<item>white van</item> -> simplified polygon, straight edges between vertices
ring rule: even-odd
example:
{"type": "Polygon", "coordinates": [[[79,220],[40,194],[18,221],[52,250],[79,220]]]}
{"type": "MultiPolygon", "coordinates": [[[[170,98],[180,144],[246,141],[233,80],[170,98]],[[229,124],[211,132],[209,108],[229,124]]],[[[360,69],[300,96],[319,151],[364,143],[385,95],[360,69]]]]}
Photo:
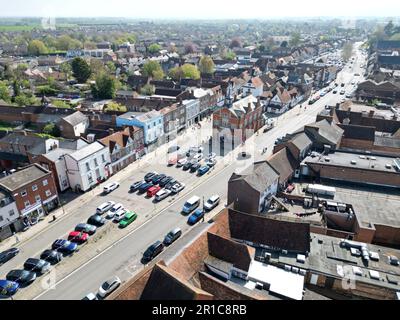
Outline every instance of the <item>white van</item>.
{"type": "Polygon", "coordinates": [[[195,196],[194,196],[188,200],[184,205],[182,211],[185,214],[189,214],[193,211],[200,206],[200,201],[201,201],[199,197],[195,196]]]}
{"type": "Polygon", "coordinates": [[[126,211],[125,209],[121,209],[115,213],[114,218],[114,222],[119,222],[125,217],[126,211]]]}
{"type": "Polygon", "coordinates": [[[107,201],[109,202],[106,202],[102,204],[96,209],[96,213],[99,214],[103,214],[112,208],[115,204],[115,202],[111,201],[107,201]]]}

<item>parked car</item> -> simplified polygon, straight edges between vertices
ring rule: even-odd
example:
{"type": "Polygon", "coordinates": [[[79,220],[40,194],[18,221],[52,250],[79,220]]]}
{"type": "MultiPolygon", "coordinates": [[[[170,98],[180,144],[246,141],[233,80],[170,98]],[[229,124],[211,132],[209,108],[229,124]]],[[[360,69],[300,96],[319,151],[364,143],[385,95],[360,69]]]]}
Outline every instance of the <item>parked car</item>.
{"type": "Polygon", "coordinates": [[[4,296],[9,297],[13,296],[18,290],[20,286],[17,282],[13,281],[5,280],[0,280],[0,296],[4,296]]]}
{"type": "Polygon", "coordinates": [[[90,235],[92,235],[96,233],[97,227],[93,225],[84,223],[80,223],[82,224],[78,224],[75,228],[75,231],[80,232],[84,232],[90,235]]]}
{"type": "Polygon", "coordinates": [[[78,245],[67,240],[59,239],[52,244],[52,249],[63,253],[64,254],[71,254],[76,251],[76,250],[78,247],[78,245]]]}
{"type": "Polygon", "coordinates": [[[173,153],[179,150],[180,150],[180,146],[175,145],[170,147],[169,146],[168,153],[173,153]]]}
{"type": "Polygon", "coordinates": [[[164,244],[159,241],[157,241],[153,244],[144,252],[143,257],[143,261],[148,262],[152,260],[164,250],[164,244]]]}
{"type": "Polygon", "coordinates": [[[50,262],[40,259],[30,258],[26,260],[26,261],[24,264],[24,269],[28,271],[36,272],[42,274],[44,274],[50,271],[51,266],[50,262]]]}
{"type": "Polygon", "coordinates": [[[195,196],[194,196],[188,200],[187,201],[184,205],[182,211],[183,214],[189,214],[200,206],[200,201],[201,201],[199,197],[195,196]]]}
{"type": "Polygon", "coordinates": [[[215,159],[217,155],[215,154],[217,153],[210,153],[207,157],[207,159],[215,159]]]}
{"type": "Polygon", "coordinates": [[[172,180],[173,180],[173,177],[169,176],[166,177],[159,182],[159,186],[163,188],[164,187],[172,180]]]}
{"type": "Polygon", "coordinates": [[[185,188],[185,184],[183,183],[179,183],[175,184],[172,188],[171,191],[176,194],[177,193],[178,193],[184,189],[185,188]]]}
{"type": "Polygon", "coordinates": [[[109,194],[110,193],[116,189],[120,186],[119,182],[113,182],[111,183],[110,183],[105,186],[104,186],[103,190],[105,194],[109,194]]]}
{"type": "Polygon", "coordinates": [[[172,187],[177,183],[179,182],[175,179],[172,179],[165,187],[165,189],[172,190],[172,187]]]}
{"type": "Polygon", "coordinates": [[[204,216],[205,213],[203,209],[197,209],[193,214],[189,216],[188,220],[188,224],[191,225],[193,225],[200,221],[204,216]]]}
{"type": "Polygon", "coordinates": [[[63,256],[62,253],[55,250],[46,250],[40,255],[40,259],[50,262],[52,265],[56,264],[62,261],[63,256]]]}
{"type": "Polygon", "coordinates": [[[127,211],[123,219],[120,221],[119,226],[120,228],[124,228],[128,226],[132,223],[137,219],[137,214],[131,211],[128,212],[127,211]]]}
{"type": "Polygon", "coordinates": [[[182,233],[181,229],[179,228],[175,228],[166,235],[163,242],[166,246],[170,245],[174,242],[180,237],[181,237],[182,233]]]}
{"type": "Polygon", "coordinates": [[[115,204],[115,202],[113,201],[109,201],[107,202],[106,202],[102,204],[96,209],[96,213],[99,214],[103,214],[112,208],[115,204]]]}
{"type": "Polygon", "coordinates": [[[7,262],[13,258],[17,255],[18,255],[20,251],[19,250],[18,248],[10,248],[0,253],[0,265],[1,265],[7,262]]]}
{"type": "Polygon", "coordinates": [[[82,300],[89,300],[93,301],[94,300],[98,300],[97,296],[93,293],[90,293],[86,295],[82,300]]]}
{"type": "Polygon", "coordinates": [[[147,173],[144,178],[144,179],[147,183],[151,181],[153,177],[157,175],[159,173],[155,172],[149,172],[151,173],[147,173]]]}
{"type": "Polygon", "coordinates": [[[150,182],[148,183],[146,183],[140,186],[139,189],[138,188],[140,194],[142,194],[146,192],[147,192],[147,190],[151,188],[152,186],[153,188],[153,184],[150,182]]]}
{"type": "Polygon", "coordinates": [[[32,283],[36,280],[36,273],[34,272],[29,271],[25,270],[12,270],[6,275],[6,279],[9,281],[13,281],[19,283],[19,284],[24,286],[28,285],[32,283]]]}
{"type": "Polygon", "coordinates": [[[124,206],[120,203],[115,204],[112,208],[111,208],[107,214],[107,218],[110,219],[112,219],[114,217],[115,213],[122,209],[124,209],[124,206]]]}
{"type": "Polygon", "coordinates": [[[102,226],[106,223],[106,219],[96,214],[97,215],[92,215],[92,216],[88,218],[87,223],[93,225],[97,227],[101,227],[102,226]]]}
{"type": "Polygon", "coordinates": [[[172,192],[172,191],[167,189],[163,189],[159,191],[158,191],[155,196],[155,200],[157,201],[161,201],[168,197],[172,192]]]}
{"type": "Polygon", "coordinates": [[[204,156],[203,153],[197,153],[199,154],[195,154],[193,157],[193,160],[200,161],[202,159],[203,159],[204,156]]]}
{"type": "Polygon", "coordinates": [[[120,279],[116,276],[111,279],[105,282],[101,285],[99,289],[98,294],[101,298],[105,298],[106,297],[116,290],[121,284],[122,283],[120,279]]]}
{"type": "Polygon", "coordinates": [[[201,165],[200,163],[195,163],[191,166],[190,171],[191,172],[193,173],[200,169],[201,165]]]}
{"type": "Polygon", "coordinates": [[[218,195],[214,195],[208,199],[204,205],[204,209],[207,211],[211,211],[212,210],[219,205],[220,201],[220,197],[218,195]]]}
{"type": "Polygon", "coordinates": [[[166,175],[164,174],[161,174],[154,176],[152,180],[153,185],[155,185],[159,184],[160,181],[166,177],[166,175]]]}
{"type": "Polygon", "coordinates": [[[88,234],[83,232],[74,231],[69,233],[68,240],[74,243],[82,244],[88,241],[89,237],[89,235],[88,234]]]}
{"type": "Polygon", "coordinates": [[[156,195],[161,189],[161,187],[159,186],[154,186],[150,188],[147,191],[147,197],[151,198],[152,197],[156,195]]]}
{"type": "Polygon", "coordinates": [[[210,167],[210,168],[215,166],[217,162],[215,159],[208,159],[205,163],[206,165],[210,167]]]}
{"type": "Polygon", "coordinates": [[[194,162],[190,161],[186,162],[183,166],[183,170],[186,171],[190,170],[190,168],[191,168],[193,164],[195,164],[194,162]]]}
{"type": "Polygon", "coordinates": [[[139,181],[134,183],[130,186],[130,190],[131,192],[135,192],[139,189],[142,184],[147,183],[144,180],[143,181],[139,181]]]}
{"type": "Polygon", "coordinates": [[[200,167],[198,170],[198,176],[202,176],[207,173],[210,169],[210,167],[206,165],[207,166],[200,167]]]}
{"type": "Polygon", "coordinates": [[[310,105],[314,104],[316,101],[315,99],[310,99],[308,103],[310,105]]]}
{"type": "Polygon", "coordinates": [[[114,217],[113,221],[119,223],[124,218],[127,211],[124,209],[122,209],[117,212],[116,213],[114,217]]]}
{"type": "Polygon", "coordinates": [[[188,160],[187,158],[182,158],[184,159],[180,159],[177,163],[177,167],[181,167],[185,165],[187,165],[185,164],[189,161],[188,160]]]}
{"type": "Polygon", "coordinates": [[[340,93],[340,95],[344,95],[345,94],[345,90],[341,90],[340,93]]]}
{"type": "Polygon", "coordinates": [[[337,90],[333,90],[333,94],[337,94],[337,90]]]}

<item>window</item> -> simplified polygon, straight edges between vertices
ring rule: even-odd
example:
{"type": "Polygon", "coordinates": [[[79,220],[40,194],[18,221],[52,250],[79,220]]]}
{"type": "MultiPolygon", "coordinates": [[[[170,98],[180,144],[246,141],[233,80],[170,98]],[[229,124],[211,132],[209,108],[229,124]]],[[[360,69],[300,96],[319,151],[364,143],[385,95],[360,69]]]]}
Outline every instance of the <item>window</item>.
{"type": "Polygon", "coordinates": [[[86,165],[86,169],[88,173],[90,170],[90,165],[88,161],[85,165],[86,165]]]}
{"type": "Polygon", "coordinates": [[[43,181],[43,186],[47,186],[48,184],[48,180],[47,179],[43,181]]]}
{"type": "Polygon", "coordinates": [[[3,217],[1,215],[0,217],[0,222],[2,222],[3,221],[3,217]]]}
{"type": "Polygon", "coordinates": [[[32,187],[32,191],[37,191],[38,189],[37,185],[33,185],[32,187]]]}
{"type": "Polygon", "coordinates": [[[45,193],[47,197],[50,197],[52,194],[50,190],[46,190],[46,192],[45,193]]]}
{"type": "Polygon", "coordinates": [[[14,210],[10,210],[9,212],[9,216],[11,216],[15,215],[15,211],[14,210]]]}
{"type": "Polygon", "coordinates": [[[105,163],[106,161],[104,154],[102,156],[102,162],[105,163]]]}
{"type": "Polygon", "coordinates": [[[98,167],[98,163],[96,157],[94,160],[95,167],[98,167]]]}
{"type": "Polygon", "coordinates": [[[149,129],[152,127],[149,125],[146,127],[149,129]]]}
{"type": "Polygon", "coordinates": [[[28,201],[26,201],[24,202],[25,208],[28,208],[30,206],[30,202],[28,201]]]}
{"type": "Polygon", "coordinates": [[[89,184],[92,184],[93,182],[93,178],[91,174],[88,174],[88,180],[89,184]]]}
{"type": "Polygon", "coordinates": [[[159,121],[159,124],[161,124],[161,118],[159,121]]]}
{"type": "Polygon", "coordinates": [[[40,195],[36,195],[35,197],[36,203],[40,203],[41,202],[41,198],[40,195]]]}
{"type": "Polygon", "coordinates": [[[27,196],[27,194],[26,190],[23,190],[21,193],[22,198],[23,197],[27,196]]]}

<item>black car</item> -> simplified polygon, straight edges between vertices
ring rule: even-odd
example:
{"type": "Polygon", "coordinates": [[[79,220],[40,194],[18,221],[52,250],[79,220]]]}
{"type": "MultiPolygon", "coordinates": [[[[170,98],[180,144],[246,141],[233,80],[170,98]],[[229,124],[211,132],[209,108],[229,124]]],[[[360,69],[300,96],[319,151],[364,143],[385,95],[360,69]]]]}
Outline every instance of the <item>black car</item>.
{"type": "Polygon", "coordinates": [[[50,264],[54,264],[53,265],[58,263],[62,261],[63,255],[62,253],[55,250],[46,250],[41,254],[40,259],[50,262],[50,264]]]}
{"type": "Polygon", "coordinates": [[[201,166],[201,165],[200,163],[196,163],[192,165],[190,169],[191,172],[193,173],[197,171],[201,166]]]}
{"type": "Polygon", "coordinates": [[[13,281],[18,283],[21,285],[28,285],[32,283],[36,278],[36,273],[25,270],[12,270],[6,275],[6,279],[10,281],[13,281]]]}
{"type": "Polygon", "coordinates": [[[180,228],[175,228],[175,229],[169,232],[164,239],[164,245],[168,246],[172,244],[174,242],[180,237],[181,237],[182,233],[182,232],[180,228]]]}
{"type": "Polygon", "coordinates": [[[163,188],[172,180],[173,180],[173,177],[169,176],[164,178],[159,182],[159,186],[163,188]]]}
{"type": "Polygon", "coordinates": [[[29,258],[24,264],[24,269],[28,271],[36,272],[42,274],[44,274],[50,271],[50,266],[51,266],[50,262],[41,259],[29,258]]]}
{"type": "Polygon", "coordinates": [[[152,180],[153,185],[155,185],[159,184],[159,183],[162,179],[166,178],[166,175],[164,174],[159,174],[155,176],[154,176],[152,180]]]}
{"type": "Polygon", "coordinates": [[[130,187],[130,191],[132,192],[136,192],[142,184],[147,183],[144,181],[140,181],[133,183],[130,187]]]}
{"type": "Polygon", "coordinates": [[[5,251],[0,253],[0,265],[5,263],[12,259],[13,258],[19,253],[19,249],[17,248],[11,248],[5,251]]]}
{"type": "Polygon", "coordinates": [[[159,241],[158,241],[153,244],[144,252],[143,256],[143,260],[144,262],[148,262],[152,260],[163,251],[164,247],[163,243],[159,241]]]}
{"type": "Polygon", "coordinates": [[[151,173],[147,173],[144,178],[144,179],[147,183],[151,181],[153,178],[153,177],[157,175],[157,173],[155,172],[149,172],[151,173]]]}
{"type": "Polygon", "coordinates": [[[92,215],[87,221],[88,224],[93,225],[97,227],[101,227],[102,226],[106,223],[106,219],[98,215],[92,215]]]}
{"type": "Polygon", "coordinates": [[[190,170],[190,169],[194,163],[190,161],[189,161],[183,166],[183,170],[186,171],[190,170]]]}
{"type": "Polygon", "coordinates": [[[82,224],[78,224],[75,228],[75,231],[87,233],[87,234],[91,235],[95,234],[96,230],[97,230],[96,226],[90,224],[80,223],[82,224]]]}
{"type": "Polygon", "coordinates": [[[176,179],[173,179],[169,181],[169,182],[165,187],[165,189],[171,190],[174,185],[178,182],[176,179]]]}
{"type": "Polygon", "coordinates": [[[142,194],[146,192],[147,192],[147,190],[153,186],[153,183],[149,182],[149,183],[142,184],[139,188],[138,190],[140,194],[142,194]]]}

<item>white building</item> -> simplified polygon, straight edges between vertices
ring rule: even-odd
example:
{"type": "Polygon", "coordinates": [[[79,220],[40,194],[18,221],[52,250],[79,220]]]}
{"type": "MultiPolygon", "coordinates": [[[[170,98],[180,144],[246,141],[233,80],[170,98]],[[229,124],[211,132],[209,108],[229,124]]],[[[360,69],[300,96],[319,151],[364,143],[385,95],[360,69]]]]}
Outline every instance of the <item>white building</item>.
{"type": "Polygon", "coordinates": [[[18,223],[19,213],[15,202],[10,195],[0,190],[0,240],[5,239],[11,236],[15,231],[19,229],[19,228],[13,225],[16,223],[18,223]]]}
{"type": "Polygon", "coordinates": [[[200,101],[197,99],[193,99],[189,100],[185,100],[182,102],[186,109],[186,121],[187,127],[189,127],[200,120],[200,101]]]}
{"type": "Polygon", "coordinates": [[[110,165],[111,161],[110,157],[109,148],[100,142],[97,141],[78,150],[73,153],[65,155],[65,160],[68,178],[70,186],[73,190],[86,191],[97,184],[101,180],[107,178],[113,173],[110,165]]]}

